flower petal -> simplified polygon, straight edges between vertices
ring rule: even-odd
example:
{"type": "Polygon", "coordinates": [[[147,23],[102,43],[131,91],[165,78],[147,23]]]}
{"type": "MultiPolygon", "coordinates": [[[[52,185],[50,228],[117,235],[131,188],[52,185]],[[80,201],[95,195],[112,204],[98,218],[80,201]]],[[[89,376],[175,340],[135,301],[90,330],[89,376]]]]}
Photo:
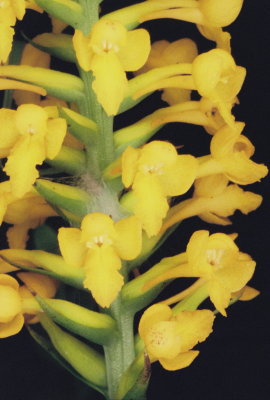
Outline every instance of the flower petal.
{"type": "Polygon", "coordinates": [[[87,250],[85,246],[81,241],[81,231],[76,228],[60,228],[58,232],[58,240],[61,253],[66,263],[77,268],[82,266],[86,255],[87,250]]]}
{"type": "Polygon", "coordinates": [[[164,369],[171,371],[175,371],[176,370],[188,367],[194,360],[198,355],[199,351],[192,350],[187,352],[181,353],[179,355],[172,359],[162,358],[159,359],[160,364],[162,365],[164,369]]]}
{"type": "Polygon", "coordinates": [[[102,307],[109,307],[115,299],[124,283],[123,276],[118,271],[121,267],[121,261],[112,246],[100,246],[102,247],[91,248],[88,252],[84,266],[86,273],[86,277],[84,281],[84,287],[90,290],[97,303],[102,307]]]}
{"type": "Polygon", "coordinates": [[[136,169],[137,165],[136,164],[139,158],[141,150],[140,149],[136,149],[130,146],[128,146],[126,150],[124,152],[122,156],[122,180],[125,187],[127,188],[132,185],[136,173],[136,169]]]}
{"type": "Polygon", "coordinates": [[[166,305],[159,303],[158,303],[151,306],[145,310],[140,320],[139,327],[139,333],[142,338],[144,338],[148,331],[154,324],[161,321],[165,321],[169,320],[172,315],[172,311],[170,307],[166,305]]]}
{"type": "Polygon", "coordinates": [[[231,296],[231,292],[228,289],[221,285],[219,281],[212,279],[208,284],[208,288],[210,299],[216,308],[223,316],[227,316],[225,309],[228,307],[230,300],[231,296]]]}
{"type": "Polygon", "coordinates": [[[125,218],[117,222],[115,225],[116,234],[117,234],[116,238],[114,241],[114,247],[116,248],[117,252],[121,259],[126,260],[132,260],[138,256],[141,251],[142,243],[142,226],[139,220],[134,216],[130,216],[132,217],[125,218]]]}
{"type": "Polygon", "coordinates": [[[81,67],[83,69],[88,72],[91,68],[92,56],[93,58],[93,53],[89,45],[89,39],[88,37],[83,35],[83,33],[79,30],[75,30],[75,33],[73,37],[73,44],[76,54],[76,56],[81,67]]]}
{"type": "Polygon", "coordinates": [[[96,93],[98,102],[101,104],[108,115],[114,115],[116,114],[128,88],[126,75],[117,55],[112,52],[107,53],[95,55],[91,64],[91,68],[93,72],[95,79],[92,85],[94,92],[96,93]]]}
{"type": "Polygon", "coordinates": [[[209,310],[197,310],[195,311],[180,311],[176,316],[176,318],[179,323],[179,334],[182,340],[181,345],[181,351],[185,352],[193,348],[197,343],[202,342],[209,336],[212,331],[213,322],[215,317],[213,313],[209,310]]]}
{"type": "Polygon", "coordinates": [[[45,137],[45,142],[46,154],[47,158],[52,159],[56,157],[60,150],[66,134],[67,130],[67,125],[66,121],[62,118],[53,118],[55,119],[48,120],[47,128],[48,130],[45,137]]]}
{"type": "Polygon", "coordinates": [[[156,235],[159,231],[162,225],[162,219],[166,216],[169,206],[166,198],[163,193],[162,189],[157,176],[148,174],[147,175],[139,172],[136,176],[133,186],[134,192],[137,198],[135,206],[135,214],[140,220],[144,229],[149,237],[156,235]]]}
{"type": "Polygon", "coordinates": [[[193,183],[196,177],[197,167],[197,162],[196,158],[190,155],[181,155],[176,157],[177,159],[174,164],[164,167],[164,174],[158,176],[161,183],[163,191],[166,196],[175,196],[183,194],[187,192],[193,183]]]}
{"type": "Polygon", "coordinates": [[[22,314],[17,314],[14,319],[8,323],[0,323],[0,338],[4,338],[17,334],[22,328],[24,324],[24,318],[22,314]]]}
{"type": "Polygon", "coordinates": [[[26,192],[30,191],[32,185],[35,181],[39,174],[36,168],[36,164],[42,164],[45,158],[44,147],[43,149],[42,142],[37,139],[29,136],[25,136],[18,140],[16,144],[13,148],[5,166],[3,170],[5,171],[10,178],[12,193],[17,197],[22,197],[26,192]]]}
{"type": "Polygon", "coordinates": [[[151,49],[149,33],[144,29],[138,29],[127,32],[127,45],[119,49],[118,56],[119,58],[124,70],[127,71],[135,71],[142,67],[146,62],[151,49]]]}

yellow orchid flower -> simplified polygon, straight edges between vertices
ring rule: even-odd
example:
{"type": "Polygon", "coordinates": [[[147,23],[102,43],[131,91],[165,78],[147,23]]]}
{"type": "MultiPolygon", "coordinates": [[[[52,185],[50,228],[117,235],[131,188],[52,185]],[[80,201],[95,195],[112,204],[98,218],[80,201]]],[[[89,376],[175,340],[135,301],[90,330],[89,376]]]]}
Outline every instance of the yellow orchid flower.
{"type": "MultiPolygon", "coordinates": [[[[163,10],[154,12],[146,15],[140,18],[140,22],[162,18],[170,18],[192,22],[197,24],[215,27],[223,27],[231,24],[236,19],[240,12],[243,4],[243,0],[227,0],[226,3],[219,0],[210,0],[184,1],[184,5],[182,0],[174,1],[173,5],[171,1],[163,10]]],[[[154,0],[147,0],[150,1],[154,0]]]]}
{"type": "Polygon", "coordinates": [[[150,51],[150,38],[148,32],[144,29],[138,29],[131,31],[127,31],[125,27],[119,22],[103,18],[96,23],[88,36],[84,36],[80,30],[76,30],[73,39],[74,48],[80,65],[85,71],[92,71],[95,78],[92,86],[98,100],[105,110],[108,115],[115,115],[124,97],[128,87],[125,71],[136,71],[144,64],[150,51]]]}
{"type": "Polygon", "coordinates": [[[228,185],[228,180],[222,173],[201,178],[196,180],[194,184],[195,190],[192,198],[185,200],[174,206],[169,210],[168,214],[163,223],[160,233],[164,233],[168,229],[175,224],[185,219],[196,216],[207,222],[222,225],[228,225],[232,222],[227,218],[235,213],[236,210],[240,210],[243,214],[247,214],[259,207],[262,201],[262,196],[249,191],[245,191],[237,185],[234,184],[228,185]]]}
{"type": "Polygon", "coordinates": [[[62,118],[50,118],[46,110],[39,106],[32,104],[26,104],[18,107],[15,113],[5,111],[6,118],[0,129],[0,138],[6,136],[3,149],[0,146],[1,152],[1,156],[7,157],[8,159],[5,165],[4,170],[10,178],[12,193],[17,197],[21,197],[30,190],[32,185],[38,176],[38,172],[35,168],[37,164],[42,164],[45,158],[53,159],[57,155],[61,148],[66,132],[66,121],[62,118]],[[8,148],[8,152],[4,153],[8,148]]]}
{"type": "Polygon", "coordinates": [[[12,194],[10,181],[6,181],[1,183],[0,184],[0,194],[2,200],[0,204],[0,223],[3,221],[14,226],[8,229],[7,234],[8,242],[10,248],[23,249],[26,247],[26,243],[28,239],[28,233],[29,229],[33,229],[41,225],[45,220],[47,218],[51,216],[57,216],[57,214],[42,197],[33,189],[29,192],[19,199],[12,194]]]}
{"type": "Polygon", "coordinates": [[[7,61],[12,48],[13,37],[14,33],[14,29],[10,26],[0,22],[0,38],[1,36],[0,45],[0,64],[5,64],[7,61]]]}
{"type": "Polygon", "coordinates": [[[44,297],[50,298],[54,296],[58,286],[56,281],[49,277],[35,273],[19,273],[18,276],[27,286],[22,286],[20,287],[16,279],[6,274],[0,274],[0,338],[5,338],[17,334],[22,329],[25,320],[24,315],[27,317],[27,322],[33,323],[38,322],[38,318],[36,316],[41,310],[39,305],[31,293],[28,288],[32,291],[44,297]]]}
{"type": "Polygon", "coordinates": [[[215,317],[210,310],[182,311],[174,315],[172,310],[167,305],[161,304],[154,304],[145,311],[141,318],[139,325],[139,334],[144,342],[146,351],[149,357],[151,362],[158,360],[163,367],[167,370],[178,370],[189,366],[198,355],[199,351],[191,349],[197,344],[204,341],[209,336],[212,331],[213,322],[215,317]]]}
{"type": "Polygon", "coordinates": [[[241,290],[252,277],[256,264],[248,254],[240,252],[232,237],[223,233],[216,233],[209,236],[209,231],[201,230],[193,233],[187,246],[186,254],[187,256],[187,263],[171,269],[151,282],[151,286],[158,283],[177,277],[198,277],[203,279],[211,300],[217,309],[222,315],[226,316],[225,310],[228,306],[233,293],[241,290]]]}
{"type": "MultiPolygon", "coordinates": [[[[148,71],[152,69],[168,65],[180,63],[191,63],[195,58],[198,54],[197,46],[196,46],[195,42],[187,38],[182,39],[178,40],[171,43],[165,40],[157,41],[152,44],[150,53],[147,61],[145,64],[137,73],[143,73],[148,71]]],[[[181,102],[190,100],[191,90],[186,89],[170,88],[165,88],[162,95],[162,100],[166,101],[169,105],[173,105],[181,102]]]]}
{"type": "Polygon", "coordinates": [[[0,338],[8,337],[17,334],[22,328],[24,323],[24,319],[22,311],[22,302],[21,297],[19,293],[19,284],[15,279],[10,276],[4,274],[0,274],[0,302],[1,306],[0,311],[0,338]]]}
{"type": "Polygon", "coordinates": [[[196,57],[192,66],[192,74],[197,90],[201,96],[208,98],[217,108],[227,124],[232,126],[234,122],[234,118],[231,113],[231,108],[234,101],[241,88],[245,78],[246,72],[245,68],[236,65],[234,59],[227,51],[220,49],[213,49],[196,57]]]}
{"type": "Polygon", "coordinates": [[[14,29],[11,27],[15,25],[17,19],[21,20],[24,16],[26,8],[31,8],[37,11],[42,11],[35,3],[34,1],[28,0],[1,0],[0,5],[0,35],[1,39],[0,44],[0,63],[6,63],[7,60],[12,47],[13,36],[14,34],[14,29]]]}
{"type": "Polygon", "coordinates": [[[198,172],[198,177],[202,177],[213,174],[222,173],[230,180],[233,182],[243,185],[254,183],[267,175],[268,171],[267,166],[253,162],[250,158],[254,153],[254,147],[247,137],[240,135],[244,127],[244,123],[239,122],[235,123],[233,128],[226,126],[222,128],[213,136],[210,147],[211,153],[210,157],[202,157],[198,172]]]}
{"type": "Polygon", "coordinates": [[[169,208],[167,197],[176,196],[186,193],[193,183],[196,175],[197,167],[197,161],[192,155],[178,155],[174,146],[167,142],[157,141],[153,141],[145,145],[140,149],[135,149],[129,146],[122,155],[122,180],[125,187],[127,188],[131,187],[134,193],[136,199],[134,213],[140,220],[144,229],[149,237],[157,234],[162,226],[162,220],[166,215],[169,208]]]}
{"type": "Polygon", "coordinates": [[[90,290],[97,303],[102,307],[109,307],[117,296],[124,282],[123,275],[118,271],[122,268],[121,260],[132,260],[137,257],[141,250],[141,225],[137,218],[133,216],[123,219],[115,223],[108,215],[96,212],[85,216],[81,225],[81,229],[73,228],[60,228],[58,238],[60,249],[63,257],[66,263],[75,267],[79,267],[84,268],[85,274],[84,287],[90,290]]]}

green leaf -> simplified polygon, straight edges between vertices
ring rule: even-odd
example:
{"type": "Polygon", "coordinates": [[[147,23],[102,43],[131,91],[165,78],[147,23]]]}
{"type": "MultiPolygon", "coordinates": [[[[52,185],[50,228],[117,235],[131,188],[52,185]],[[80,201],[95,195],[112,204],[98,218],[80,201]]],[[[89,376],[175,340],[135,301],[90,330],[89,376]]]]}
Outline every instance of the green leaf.
{"type": "Polygon", "coordinates": [[[103,356],[88,345],[64,331],[55,324],[53,322],[46,314],[40,314],[40,322],[41,324],[48,334],[54,347],[57,351],[79,375],[87,381],[89,385],[104,394],[106,393],[107,386],[105,362],[103,356]]]}
{"type": "Polygon", "coordinates": [[[58,246],[57,235],[55,231],[49,226],[47,224],[43,224],[35,229],[33,235],[34,242],[35,246],[35,249],[40,250],[46,251],[52,253],[56,253],[59,251],[58,246]]]}
{"type": "Polygon", "coordinates": [[[47,163],[57,169],[61,172],[65,172],[71,175],[79,175],[83,174],[86,170],[86,156],[84,151],[83,151],[66,146],[62,146],[60,151],[55,158],[51,160],[47,159],[46,160],[47,163]]]}
{"type": "Polygon", "coordinates": [[[66,119],[68,125],[68,129],[71,134],[86,145],[90,145],[96,143],[98,135],[98,130],[97,125],[94,121],[72,110],[65,107],[59,107],[59,116],[66,119]]]}
{"type": "Polygon", "coordinates": [[[35,272],[51,276],[65,283],[83,290],[84,270],[81,268],[77,268],[67,265],[61,256],[53,254],[40,250],[5,249],[7,250],[1,250],[0,255],[5,261],[18,268],[28,271],[35,272]]]}
{"type": "Polygon", "coordinates": [[[85,384],[89,387],[91,388],[99,391],[99,389],[98,389],[94,386],[86,379],[79,374],[77,372],[55,349],[50,341],[42,335],[38,333],[32,328],[28,325],[27,324],[27,329],[29,332],[31,336],[35,341],[38,344],[63,368],[65,369],[72,375],[77,379],[85,384]]]}
{"type": "Polygon", "coordinates": [[[105,345],[109,343],[117,334],[116,323],[109,315],[95,312],[76,304],[65,300],[55,299],[43,299],[37,295],[36,298],[43,310],[57,323],[70,331],[98,344],[105,345]]]}
{"type": "Polygon", "coordinates": [[[17,79],[17,80],[37,85],[45,89],[49,95],[54,96],[60,99],[70,102],[75,102],[83,100],[84,96],[84,85],[82,80],[78,77],[71,74],[49,69],[22,65],[9,65],[5,66],[0,66],[0,76],[17,79]]]}
{"type": "Polygon", "coordinates": [[[58,58],[68,62],[76,63],[76,57],[73,46],[72,41],[72,36],[67,34],[59,33],[60,34],[48,33],[45,33],[38,35],[32,40],[27,37],[28,36],[22,35],[32,46],[37,48],[42,51],[46,52],[58,58]]]}
{"type": "Polygon", "coordinates": [[[77,2],[70,0],[36,0],[36,3],[49,14],[65,22],[70,25],[76,29],[79,29],[82,24],[84,20],[84,16],[82,7],[77,2]]]}
{"type": "Polygon", "coordinates": [[[92,201],[91,196],[86,192],[74,186],[65,185],[47,180],[42,179],[38,179],[35,184],[35,187],[39,194],[45,198],[51,204],[61,208],[81,217],[83,217],[89,212],[92,201]]]}
{"type": "Polygon", "coordinates": [[[146,392],[148,385],[151,373],[151,364],[149,359],[142,351],[137,357],[134,361],[122,376],[120,382],[116,400],[146,400],[146,392]]]}

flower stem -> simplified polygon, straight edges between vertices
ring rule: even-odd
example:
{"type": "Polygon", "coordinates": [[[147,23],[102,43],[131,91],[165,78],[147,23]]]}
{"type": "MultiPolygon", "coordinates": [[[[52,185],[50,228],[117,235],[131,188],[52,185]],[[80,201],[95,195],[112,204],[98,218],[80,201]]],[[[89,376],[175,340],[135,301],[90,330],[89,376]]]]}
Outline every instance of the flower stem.
{"type": "Polygon", "coordinates": [[[119,336],[111,342],[109,346],[104,347],[107,372],[107,377],[109,397],[110,400],[115,400],[120,380],[123,373],[128,368],[135,358],[133,324],[133,314],[129,311],[122,308],[120,295],[113,304],[110,309],[111,314],[117,322],[119,331],[119,336]]]}

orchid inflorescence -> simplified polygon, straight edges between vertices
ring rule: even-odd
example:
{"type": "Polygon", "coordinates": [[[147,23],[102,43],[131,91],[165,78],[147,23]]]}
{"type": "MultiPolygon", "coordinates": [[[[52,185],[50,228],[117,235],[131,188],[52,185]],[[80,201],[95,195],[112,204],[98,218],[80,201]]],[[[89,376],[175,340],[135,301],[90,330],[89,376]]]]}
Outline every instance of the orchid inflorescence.
{"type": "Polygon", "coordinates": [[[246,215],[260,206],[263,197],[239,187],[259,181],[267,175],[267,166],[253,162],[254,146],[243,133],[245,123],[236,121],[232,111],[245,78],[246,68],[237,65],[231,53],[230,34],[222,29],[237,19],[244,0],[148,0],[99,16],[101,0],[1,0],[0,5],[0,90],[6,90],[0,114],[0,151],[5,179],[0,184],[0,220],[9,226],[7,232],[8,248],[0,250],[0,338],[16,335],[26,325],[34,339],[46,349],[49,340],[57,359],[66,361],[76,376],[111,400],[145,399],[150,373],[150,364],[157,361],[167,370],[177,370],[189,366],[200,353],[194,347],[211,335],[215,314],[227,315],[227,308],[237,300],[249,300],[257,296],[258,291],[246,285],[254,273],[255,263],[249,255],[240,251],[235,242],[237,235],[198,230],[192,234],[185,251],[162,259],[147,269],[141,267],[147,259],[151,266],[151,256],[185,219],[197,216],[207,223],[224,226],[232,224],[229,218],[237,209],[246,215]],[[172,122],[188,123],[200,126],[211,137],[209,154],[198,157],[185,153],[167,141],[151,139],[163,126],[172,122]],[[164,39],[151,44],[150,35],[146,29],[138,27],[142,22],[168,18],[195,23],[200,33],[215,44],[215,48],[200,54],[194,41],[184,37],[171,43],[164,39]],[[40,13],[47,12],[52,22],[52,31],[40,34],[22,45],[13,39],[15,20],[22,20],[28,7],[40,13]],[[114,117],[133,108],[156,90],[160,91],[165,105],[136,122],[118,129],[113,126],[114,117]],[[177,278],[194,278],[189,286],[167,299],[158,302],[157,297],[168,284],[177,278]],[[51,56],[77,64],[78,75],[51,69],[51,56]],[[80,303],[72,300],[66,287],[80,293],[80,303]],[[136,332],[134,328],[134,315],[144,309],[136,332]],[[57,216],[62,226],[57,231],[52,222],[57,216]],[[31,325],[41,323],[43,336],[31,325]],[[213,306],[201,306],[208,297],[213,306]],[[18,63],[8,63],[15,53],[18,63]]]}

